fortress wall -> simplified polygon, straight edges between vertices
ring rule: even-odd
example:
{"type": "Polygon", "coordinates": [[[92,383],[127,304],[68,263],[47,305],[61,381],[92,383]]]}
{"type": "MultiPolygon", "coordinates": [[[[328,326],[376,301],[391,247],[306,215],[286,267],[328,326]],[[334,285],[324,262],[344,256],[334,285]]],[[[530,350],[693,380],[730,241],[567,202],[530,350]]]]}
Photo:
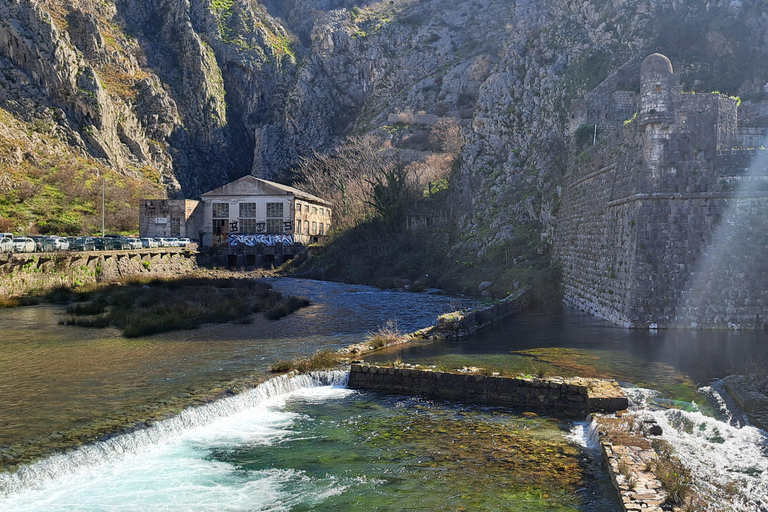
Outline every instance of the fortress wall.
{"type": "MultiPolygon", "coordinates": [[[[655,54],[643,62],[648,75],[641,79],[641,107],[636,120],[618,127],[606,124],[597,145],[586,148],[572,159],[569,184],[564,188],[554,243],[554,259],[563,266],[564,301],[618,324],[633,327],[762,328],[768,316],[768,240],[768,151],[731,151],[738,140],[737,105],[735,99],[713,93],[681,94],[668,60],[655,54]]],[[[600,97],[608,94],[603,86],[600,97]]]]}

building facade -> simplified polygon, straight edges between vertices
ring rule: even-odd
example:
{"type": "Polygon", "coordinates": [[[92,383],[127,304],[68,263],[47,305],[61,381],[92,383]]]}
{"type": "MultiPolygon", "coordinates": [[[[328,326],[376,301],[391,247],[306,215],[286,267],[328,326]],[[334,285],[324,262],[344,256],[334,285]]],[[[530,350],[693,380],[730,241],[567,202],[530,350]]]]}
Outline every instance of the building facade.
{"type": "Polygon", "coordinates": [[[331,229],[332,210],[330,202],[295,188],[261,179],[249,175],[203,194],[200,200],[145,199],[140,201],[140,237],[187,237],[206,247],[253,246],[260,244],[271,246],[280,243],[287,245],[298,243],[306,245],[318,241],[331,229]]]}
{"type": "Polygon", "coordinates": [[[332,210],[330,202],[292,187],[257,178],[249,175],[206,193],[202,195],[202,246],[228,246],[283,243],[291,244],[296,243],[309,244],[326,235],[331,227],[332,210]]]}
{"type": "Polygon", "coordinates": [[[140,201],[139,226],[140,236],[153,238],[158,237],[185,237],[194,240],[198,240],[202,229],[202,205],[201,201],[182,199],[178,200],[166,199],[145,199],[140,201]]]}

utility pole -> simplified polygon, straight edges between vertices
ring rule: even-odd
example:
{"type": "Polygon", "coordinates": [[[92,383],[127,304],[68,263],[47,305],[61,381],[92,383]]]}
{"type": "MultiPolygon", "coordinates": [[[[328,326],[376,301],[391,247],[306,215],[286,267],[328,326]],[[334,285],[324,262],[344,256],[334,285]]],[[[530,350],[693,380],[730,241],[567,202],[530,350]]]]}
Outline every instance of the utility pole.
{"type": "Polygon", "coordinates": [[[104,237],[105,233],[105,178],[102,178],[102,238],[104,237]]]}

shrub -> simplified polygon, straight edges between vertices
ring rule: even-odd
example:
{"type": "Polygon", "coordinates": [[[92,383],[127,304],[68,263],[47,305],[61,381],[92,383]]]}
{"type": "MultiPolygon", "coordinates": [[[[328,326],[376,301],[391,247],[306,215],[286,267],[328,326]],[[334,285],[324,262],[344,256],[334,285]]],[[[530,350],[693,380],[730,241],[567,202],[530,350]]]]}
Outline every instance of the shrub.
{"type": "Polygon", "coordinates": [[[400,343],[403,341],[403,335],[398,327],[397,321],[391,319],[386,322],[385,326],[381,326],[377,329],[368,333],[366,340],[375,349],[382,348],[389,345],[400,343]]]}
{"type": "Polygon", "coordinates": [[[15,297],[0,297],[0,308],[14,308],[20,306],[20,300],[15,297]]]}
{"type": "Polygon", "coordinates": [[[288,372],[294,369],[294,365],[293,362],[280,359],[269,365],[269,371],[275,373],[283,373],[288,372]]]}
{"type": "Polygon", "coordinates": [[[681,506],[691,501],[694,497],[694,492],[691,485],[692,483],[690,472],[673,454],[671,446],[667,442],[658,439],[654,439],[651,444],[656,452],[656,456],[651,465],[651,470],[661,483],[668,495],[667,502],[672,505],[681,506]]]}
{"type": "Polygon", "coordinates": [[[57,304],[67,304],[73,301],[75,297],[75,294],[70,287],[62,285],[55,287],[48,292],[45,297],[47,301],[57,304]]]}

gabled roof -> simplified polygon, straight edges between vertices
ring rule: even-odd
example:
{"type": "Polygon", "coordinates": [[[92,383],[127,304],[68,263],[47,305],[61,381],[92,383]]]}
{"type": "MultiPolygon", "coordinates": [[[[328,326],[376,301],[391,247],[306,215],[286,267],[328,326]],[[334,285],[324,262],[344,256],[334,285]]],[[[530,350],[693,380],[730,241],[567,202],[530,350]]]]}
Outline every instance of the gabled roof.
{"type": "Polygon", "coordinates": [[[281,196],[292,195],[297,198],[321,204],[330,207],[333,203],[295,188],[255,177],[256,176],[249,175],[200,195],[203,199],[207,198],[229,196],[281,196]]]}

